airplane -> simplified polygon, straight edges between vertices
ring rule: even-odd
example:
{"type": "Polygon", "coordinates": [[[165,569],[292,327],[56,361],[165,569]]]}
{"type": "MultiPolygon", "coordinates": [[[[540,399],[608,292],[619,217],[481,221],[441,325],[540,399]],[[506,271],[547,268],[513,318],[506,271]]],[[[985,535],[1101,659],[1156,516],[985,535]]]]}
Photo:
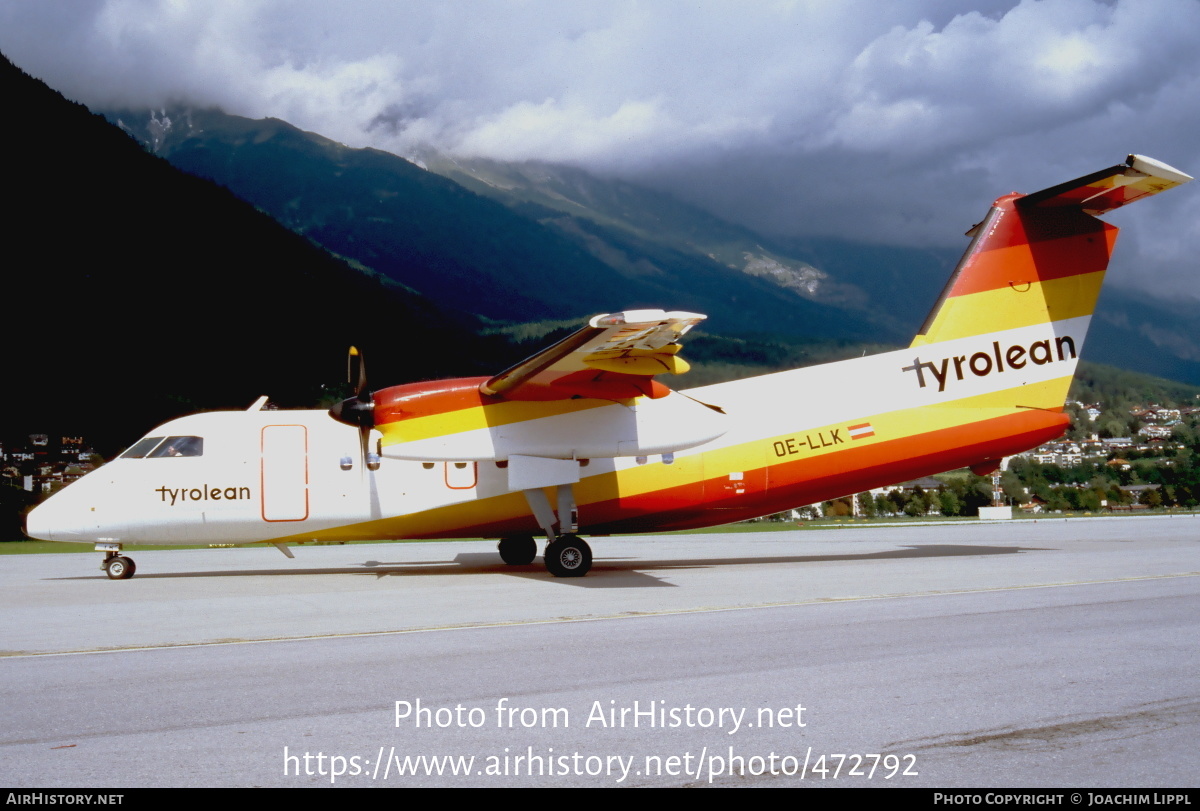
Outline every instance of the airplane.
{"type": "Polygon", "coordinates": [[[289,544],[408,539],[495,538],[504,563],[523,566],[534,562],[542,534],[544,566],[554,577],[583,577],[592,565],[592,550],[580,534],[640,533],[722,525],[962,467],[986,476],[1008,457],[1059,437],[1070,424],[1063,408],[1118,230],[1095,217],[1193,179],[1162,162],[1131,154],[1123,163],[1032,194],[1004,194],[968,234],[971,242],[919,332],[907,349],[680,391],[668,388],[659,377],[686,373],[679,342],[705,315],[645,309],[594,316],[583,329],[494,377],[418,382],[369,391],[361,355],[352,348],[348,370],[356,394],[330,410],[270,410],[262,396],[248,410],[202,413],[168,421],[109,462],[49,498],[27,515],[26,534],[50,541],[94,543],[109,579],[127,579],[136,571],[124,547],[145,544],[273,545],[292,559],[289,544]]]}

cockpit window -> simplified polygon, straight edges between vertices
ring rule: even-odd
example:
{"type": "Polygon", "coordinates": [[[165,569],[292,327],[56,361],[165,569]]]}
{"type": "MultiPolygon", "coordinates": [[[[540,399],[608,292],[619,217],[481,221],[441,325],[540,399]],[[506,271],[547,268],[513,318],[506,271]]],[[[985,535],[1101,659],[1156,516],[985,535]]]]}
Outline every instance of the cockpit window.
{"type": "Polygon", "coordinates": [[[148,437],[139,441],[122,454],[120,458],[143,458],[156,446],[162,441],[163,437],[148,437]]]}
{"type": "Polygon", "coordinates": [[[197,457],[203,455],[203,438],[196,436],[174,436],[166,438],[157,448],[145,455],[149,458],[180,457],[197,457]]]}

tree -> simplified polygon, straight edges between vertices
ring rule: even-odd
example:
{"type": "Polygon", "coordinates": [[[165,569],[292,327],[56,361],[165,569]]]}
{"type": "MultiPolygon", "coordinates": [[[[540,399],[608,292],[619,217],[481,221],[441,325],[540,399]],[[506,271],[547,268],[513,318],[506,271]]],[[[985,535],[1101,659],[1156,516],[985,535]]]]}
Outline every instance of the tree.
{"type": "Polygon", "coordinates": [[[1046,512],[1061,511],[1067,511],[1072,508],[1071,503],[1062,491],[1058,488],[1054,488],[1050,493],[1045,508],[1046,512]]]}
{"type": "Polygon", "coordinates": [[[824,513],[826,517],[844,517],[852,514],[851,506],[847,503],[847,499],[843,498],[825,502],[824,507],[824,513]]]}
{"type": "Polygon", "coordinates": [[[943,516],[950,517],[957,517],[962,515],[963,509],[962,503],[957,495],[950,488],[942,491],[937,495],[940,503],[940,511],[943,516]]]}
{"type": "Polygon", "coordinates": [[[911,517],[917,517],[925,515],[928,509],[928,504],[921,488],[917,488],[904,506],[903,512],[911,517]]]}

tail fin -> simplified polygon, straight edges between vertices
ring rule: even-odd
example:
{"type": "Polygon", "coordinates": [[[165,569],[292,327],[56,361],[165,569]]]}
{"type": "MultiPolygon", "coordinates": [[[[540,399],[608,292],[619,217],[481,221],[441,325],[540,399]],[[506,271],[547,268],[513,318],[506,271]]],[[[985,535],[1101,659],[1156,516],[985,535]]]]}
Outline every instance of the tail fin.
{"type": "MultiPolygon", "coordinates": [[[[1124,163],[1030,195],[1010,194],[998,199],[985,219],[967,234],[974,238],[911,346],[915,346],[1091,316],[1119,229],[1094,218],[1126,204],[1190,181],[1191,177],[1163,163],[1131,154],[1124,163]]],[[[1072,349],[1080,350],[1087,323],[1073,329],[1072,349]]]]}

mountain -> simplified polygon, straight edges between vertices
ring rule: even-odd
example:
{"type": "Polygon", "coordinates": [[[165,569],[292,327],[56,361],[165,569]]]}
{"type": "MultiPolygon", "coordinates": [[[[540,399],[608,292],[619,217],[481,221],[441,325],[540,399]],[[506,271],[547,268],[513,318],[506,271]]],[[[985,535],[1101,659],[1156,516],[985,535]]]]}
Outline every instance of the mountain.
{"type": "MultiPolygon", "coordinates": [[[[906,345],[936,299],[967,244],[964,237],[961,249],[918,249],[829,238],[772,239],[721,220],[666,196],[619,180],[602,179],[578,169],[537,162],[513,164],[486,160],[457,160],[432,153],[421,157],[429,168],[546,223],[560,223],[569,217],[571,230],[584,231],[578,222],[589,222],[591,227],[630,234],[642,243],[702,254],[743,272],[767,278],[806,297],[852,313],[870,325],[856,339],[906,345]]],[[[1084,352],[1086,360],[1200,385],[1200,315],[1193,307],[1110,284],[1104,288],[1084,352]]]]}
{"type": "MultiPolygon", "coordinates": [[[[217,182],[318,244],[440,302],[506,323],[582,316],[631,307],[660,307],[704,312],[721,333],[775,332],[826,340],[901,339],[909,327],[859,288],[836,281],[825,272],[764,247],[755,235],[660,195],[626,184],[615,184],[557,167],[561,181],[608,198],[589,208],[568,205],[563,194],[492,195],[498,182],[473,180],[462,173],[449,178],[379,150],[350,148],[276,120],[247,120],[212,110],[124,111],[108,112],[108,117],[179,168],[217,182]]],[[[524,167],[495,167],[520,172],[524,167]]]]}
{"type": "MultiPolygon", "coordinates": [[[[799,298],[824,305],[839,318],[854,325],[855,339],[908,343],[952,271],[960,252],[918,250],[829,239],[783,240],[771,238],[723,220],[665,194],[616,179],[602,178],[576,168],[540,162],[506,163],[482,159],[455,159],[431,152],[420,156],[425,166],[545,224],[573,234],[587,234],[596,254],[611,250],[611,244],[635,246],[646,256],[667,250],[711,261],[734,273],[765,280],[799,298]]],[[[630,253],[630,264],[640,259],[637,253],[630,253]]],[[[798,333],[810,337],[823,337],[810,331],[798,333]]],[[[845,337],[833,331],[824,337],[845,337]]]]}
{"type": "Polygon", "coordinates": [[[448,311],[390,281],[348,265],[218,186],[178,170],[85,107],[68,101],[0,56],[0,88],[10,121],[37,121],[35,129],[6,126],[0,133],[0,148],[12,167],[6,178],[5,294],[0,366],[4,372],[6,400],[0,438],[38,432],[84,435],[107,453],[137,438],[159,421],[199,408],[246,407],[261,393],[286,406],[312,405],[341,391],[348,345],[363,346],[373,378],[390,382],[494,370],[513,360],[508,343],[476,337],[477,321],[448,311]]]}
{"type": "Polygon", "coordinates": [[[1102,291],[1084,352],[1085,357],[1114,366],[1200,386],[1200,318],[1193,303],[1168,301],[1126,288],[1108,285],[1102,291]]]}
{"type": "MultiPolygon", "coordinates": [[[[181,168],[211,178],[328,249],[447,306],[456,306],[500,323],[557,320],[633,306],[659,306],[707,313],[704,333],[767,340],[905,345],[919,326],[961,254],[958,249],[917,249],[825,238],[769,239],[652,190],[562,165],[453,159],[434,153],[419,155],[420,165],[376,150],[352,149],[275,120],[252,121],[210,110],[126,111],[108,114],[150,148],[181,168]]],[[[1126,288],[1106,286],[1084,353],[1085,359],[1200,384],[1200,314],[1126,288]]]]}

